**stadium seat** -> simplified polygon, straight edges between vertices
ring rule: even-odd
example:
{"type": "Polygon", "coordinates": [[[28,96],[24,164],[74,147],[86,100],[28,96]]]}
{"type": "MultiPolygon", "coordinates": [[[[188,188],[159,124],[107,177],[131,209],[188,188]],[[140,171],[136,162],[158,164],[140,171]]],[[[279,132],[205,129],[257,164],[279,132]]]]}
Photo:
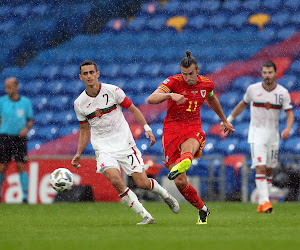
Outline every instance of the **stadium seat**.
{"type": "Polygon", "coordinates": [[[243,0],[242,7],[245,11],[257,11],[259,9],[260,5],[260,0],[245,0],[244,2],[243,0]]]}
{"type": "Polygon", "coordinates": [[[118,19],[113,19],[109,21],[106,25],[106,28],[109,30],[118,32],[119,31],[123,30],[125,27],[126,22],[124,18],[116,18],[118,19]]]}
{"type": "Polygon", "coordinates": [[[215,152],[217,152],[223,154],[224,156],[228,155],[233,154],[236,152],[236,147],[239,142],[239,140],[233,138],[229,138],[229,136],[227,139],[220,141],[215,145],[215,152]]]}
{"type": "Polygon", "coordinates": [[[161,15],[157,15],[159,16],[153,17],[148,19],[145,25],[145,28],[147,28],[151,30],[158,31],[162,30],[162,29],[166,28],[166,26],[167,16],[161,15]]]}
{"type": "Polygon", "coordinates": [[[38,139],[45,141],[50,141],[54,139],[58,138],[58,134],[56,133],[60,130],[59,129],[57,126],[53,125],[45,125],[47,126],[39,127],[36,131],[36,133],[35,138],[38,139]]]}
{"type": "Polygon", "coordinates": [[[285,40],[291,37],[296,33],[298,29],[295,27],[284,27],[278,31],[277,35],[277,39],[280,41],[285,40]]]}
{"type": "Polygon", "coordinates": [[[241,154],[246,155],[244,156],[249,156],[249,157],[251,156],[250,145],[247,141],[247,136],[242,139],[239,140],[241,140],[236,146],[236,151],[234,152],[241,154]]]}
{"type": "Polygon", "coordinates": [[[207,23],[210,27],[215,28],[220,30],[221,29],[225,29],[223,28],[227,25],[227,21],[228,17],[225,13],[221,13],[214,15],[208,19],[207,23]]]}
{"type": "MultiPolygon", "coordinates": [[[[230,17],[229,16],[228,25],[231,27],[238,29],[240,29],[246,26],[247,25],[247,21],[249,16],[246,11],[241,13],[238,13],[230,17]]],[[[228,2],[230,2],[229,0],[228,2]]]]}
{"type": "Polygon", "coordinates": [[[290,10],[296,12],[297,12],[298,9],[300,9],[300,1],[296,0],[285,0],[284,2],[283,0],[284,7],[285,7],[290,10]]]}
{"type": "Polygon", "coordinates": [[[128,27],[130,30],[138,32],[138,31],[142,31],[144,29],[147,22],[147,18],[140,16],[132,20],[128,23],[128,27]]]}
{"type": "Polygon", "coordinates": [[[287,20],[290,18],[290,13],[288,12],[280,12],[275,15],[272,15],[270,21],[270,25],[274,25],[277,27],[275,28],[280,28],[286,25],[287,20]]]}
{"type": "MultiPolygon", "coordinates": [[[[262,0],[261,6],[263,10],[270,11],[272,13],[276,12],[277,10],[281,8],[281,0],[264,0],[263,2],[262,0]]],[[[278,14],[277,12],[276,15],[278,14]]]]}
{"type": "Polygon", "coordinates": [[[34,123],[38,126],[43,125],[41,126],[45,126],[52,123],[54,119],[54,117],[57,115],[52,111],[42,111],[44,112],[40,112],[34,115],[34,123]]]}
{"type": "Polygon", "coordinates": [[[216,153],[215,148],[215,146],[218,140],[214,138],[211,137],[207,137],[206,140],[205,145],[203,149],[203,154],[206,155],[210,155],[214,153],[216,153]]]}
{"type": "Polygon", "coordinates": [[[288,89],[290,91],[295,91],[299,90],[299,88],[300,84],[298,83],[299,81],[296,74],[289,74],[291,75],[286,75],[279,79],[278,82],[280,84],[284,87],[288,89]]]}
{"type": "Polygon", "coordinates": [[[57,132],[57,136],[60,137],[66,136],[72,134],[76,134],[79,130],[79,124],[77,125],[71,125],[60,127],[59,128],[57,132]]]}
{"type": "Polygon", "coordinates": [[[140,9],[139,12],[140,13],[144,15],[154,15],[158,13],[159,11],[159,7],[160,7],[159,3],[155,2],[147,2],[143,4],[142,4],[140,9]]]}
{"type": "Polygon", "coordinates": [[[239,103],[240,100],[241,102],[241,97],[239,93],[237,92],[228,92],[226,93],[221,95],[219,98],[220,103],[222,107],[229,108],[234,108],[237,103],[239,103]]]}
{"type": "Polygon", "coordinates": [[[219,9],[221,5],[221,2],[218,0],[203,0],[201,3],[201,11],[209,13],[216,13],[219,9]]]}
{"type": "Polygon", "coordinates": [[[300,153],[300,139],[299,137],[295,137],[295,138],[288,139],[288,140],[284,142],[282,147],[281,150],[282,150],[284,154],[290,154],[288,155],[294,154],[299,155],[300,153]]]}
{"type": "Polygon", "coordinates": [[[291,100],[294,106],[298,108],[299,108],[300,104],[300,92],[298,91],[294,92],[290,92],[291,100]]]}
{"type": "Polygon", "coordinates": [[[151,128],[153,133],[157,140],[158,139],[160,138],[161,139],[163,132],[163,123],[160,122],[158,123],[151,124],[151,128]]]}
{"type": "Polygon", "coordinates": [[[198,14],[201,7],[201,2],[193,0],[191,1],[187,1],[182,3],[181,5],[181,9],[184,15],[188,15],[191,16],[196,15],[198,14]]]}
{"type": "Polygon", "coordinates": [[[180,13],[180,2],[178,1],[168,1],[167,3],[162,6],[161,11],[164,15],[165,14],[172,16],[180,13]]]}
{"type": "Polygon", "coordinates": [[[41,140],[29,140],[27,144],[27,150],[29,151],[36,150],[40,148],[44,142],[41,140]]]}
{"type": "Polygon", "coordinates": [[[189,28],[190,28],[194,30],[198,30],[198,31],[203,29],[203,28],[207,22],[207,17],[206,17],[203,15],[196,15],[196,16],[189,18],[188,22],[186,27],[189,28]]]}
{"type": "Polygon", "coordinates": [[[237,89],[243,92],[245,92],[250,84],[251,84],[255,83],[255,79],[253,77],[249,76],[241,76],[243,77],[239,77],[234,80],[232,87],[235,89],[237,89]]]}
{"type": "Polygon", "coordinates": [[[241,3],[239,0],[232,0],[228,1],[224,1],[223,5],[222,6],[222,10],[228,11],[230,13],[235,13],[239,12],[239,10],[241,3]]]}
{"type": "Polygon", "coordinates": [[[52,110],[69,110],[73,108],[73,105],[71,104],[71,100],[69,96],[63,95],[58,95],[53,97],[52,97],[48,99],[47,106],[48,107],[52,110]]]}
{"type": "Polygon", "coordinates": [[[293,61],[290,67],[290,70],[293,72],[291,73],[295,73],[300,74],[300,59],[293,61]]]}

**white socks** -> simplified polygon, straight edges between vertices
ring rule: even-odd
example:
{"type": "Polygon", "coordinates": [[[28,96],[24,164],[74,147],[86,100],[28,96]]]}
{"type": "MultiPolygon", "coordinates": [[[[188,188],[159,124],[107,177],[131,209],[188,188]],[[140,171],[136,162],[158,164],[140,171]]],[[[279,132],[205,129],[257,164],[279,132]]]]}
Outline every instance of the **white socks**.
{"type": "Polygon", "coordinates": [[[150,191],[161,196],[162,199],[165,199],[169,197],[169,194],[166,189],[163,188],[155,179],[151,178],[149,178],[150,184],[151,184],[151,188],[148,190],[150,191]]]}
{"type": "Polygon", "coordinates": [[[127,204],[134,212],[138,214],[143,218],[146,216],[153,218],[152,217],[150,214],[143,206],[139,201],[135,193],[132,191],[127,187],[127,188],[123,193],[119,195],[121,198],[123,203],[127,204]]]}
{"type": "Polygon", "coordinates": [[[265,175],[257,174],[255,176],[255,181],[258,193],[259,200],[259,204],[262,205],[267,201],[271,201],[269,199],[268,185],[267,182],[266,177],[265,175]]]}

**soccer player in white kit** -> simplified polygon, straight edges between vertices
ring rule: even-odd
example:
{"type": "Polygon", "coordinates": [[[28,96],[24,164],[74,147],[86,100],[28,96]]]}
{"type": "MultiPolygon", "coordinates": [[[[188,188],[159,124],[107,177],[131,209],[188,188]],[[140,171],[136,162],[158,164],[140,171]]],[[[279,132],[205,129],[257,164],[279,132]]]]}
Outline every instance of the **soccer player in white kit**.
{"type": "Polygon", "coordinates": [[[273,208],[269,198],[269,192],[272,185],[272,179],[273,169],[278,165],[279,135],[279,118],[282,108],[285,112],[287,117],[286,122],[286,127],[281,133],[281,138],[284,140],[288,139],[294,122],[293,108],[291,104],[291,99],[288,90],[275,82],[277,72],[276,65],[271,61],[262,64],[261,74],[264,81],[249,85],[242,101],[238,103],[229,116],[227,120],[231,122],[251,103],[250,111],[251,113],[251,118],[248,135],[248,142],[251,148],[252,168],[256,169],[255,181],[258,192],[259,204],[257,210],[258,213],[273,213],[273,208]]]}
{"type": "Polygon", "coordinates": [[[95,151],[97,166],[97,173],[102,173],[112,184],[119,194],[123,202],[127,204],[132,210],[140,215],[144,220],[137,225],[154,224],[155,222],[152,216],[143,206],[139,201],[135,193],[131,190],[123,183],[120,172],[122,168],[127,175],[132,176],[137,186],[143,189],[148,190],[156,194],[160,195],[174,213],[179,213],[179,205],[176,199],[171,195],[154,179],[148,178],[145,172],[147,166],[144,164],[141,153],[137,147],[134,140],[128,124],[123,115],[122,107],[129,110],[140,124],[144,127],[146,137],[150,139],[150,145],[155,144],[155,138],[150,128],[141,112],[132,102],[119,87],[110,84],[100,83],[98,80],[100,73],[95,62],[91,61],[85,61],[80,64],[80,78],[85,84],[86,88],[74,102],[74,107],[80,126],[80,132],[77,152],[71,162],[74,167],[78,168],[81,155],[88,142],[91,134],[91,143],[95,151]]]}

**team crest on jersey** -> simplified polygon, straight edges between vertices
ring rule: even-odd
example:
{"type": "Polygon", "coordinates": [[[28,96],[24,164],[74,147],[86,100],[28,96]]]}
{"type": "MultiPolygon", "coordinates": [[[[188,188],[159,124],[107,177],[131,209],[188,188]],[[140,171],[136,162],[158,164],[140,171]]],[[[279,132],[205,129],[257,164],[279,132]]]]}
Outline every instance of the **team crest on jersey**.
{"type": "Polygon", "coordinates": [[[200,92],[202,97],[205,98],[206,94],[206,90],[201,90],[200,92]]]}
{"type": "Polygon", "coordinates": [[[271,107],[271,103],[270,102],[266,102],[265,105],[266,109],[270,109],[271,107]]]}
{"type": "Polygon", "coordinates": [[[97,110],[96,108],[95,115],[99,118],[103,115],[101,109],[98,108],[97,110]]]}

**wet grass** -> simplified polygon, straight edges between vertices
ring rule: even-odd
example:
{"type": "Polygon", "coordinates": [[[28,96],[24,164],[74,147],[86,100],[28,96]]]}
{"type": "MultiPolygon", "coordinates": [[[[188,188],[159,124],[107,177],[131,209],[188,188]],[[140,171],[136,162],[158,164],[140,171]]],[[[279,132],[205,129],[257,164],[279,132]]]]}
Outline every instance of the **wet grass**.
{"type": "Polygon", "coordinates": [[[274,204],[275,214],[256,214],[256,204],[244,203],[207,203],[212,213],[209,217],[207,225],[196,225],[197,210],[187,203],[182,203],[180,213],[176,215],[172,213],[164,203],[156,202],[143,203],[155,218],[157,225],[136,226],[136,223],[141,221],[140,217],[123,204],[115,203],[60,203],[48,205],[18,205],[0,204],[0,249],[41,249],[45,250],[50,249],[141,249],[226,249],[300,249],[300,203],[280,203],[274,204]]]}

